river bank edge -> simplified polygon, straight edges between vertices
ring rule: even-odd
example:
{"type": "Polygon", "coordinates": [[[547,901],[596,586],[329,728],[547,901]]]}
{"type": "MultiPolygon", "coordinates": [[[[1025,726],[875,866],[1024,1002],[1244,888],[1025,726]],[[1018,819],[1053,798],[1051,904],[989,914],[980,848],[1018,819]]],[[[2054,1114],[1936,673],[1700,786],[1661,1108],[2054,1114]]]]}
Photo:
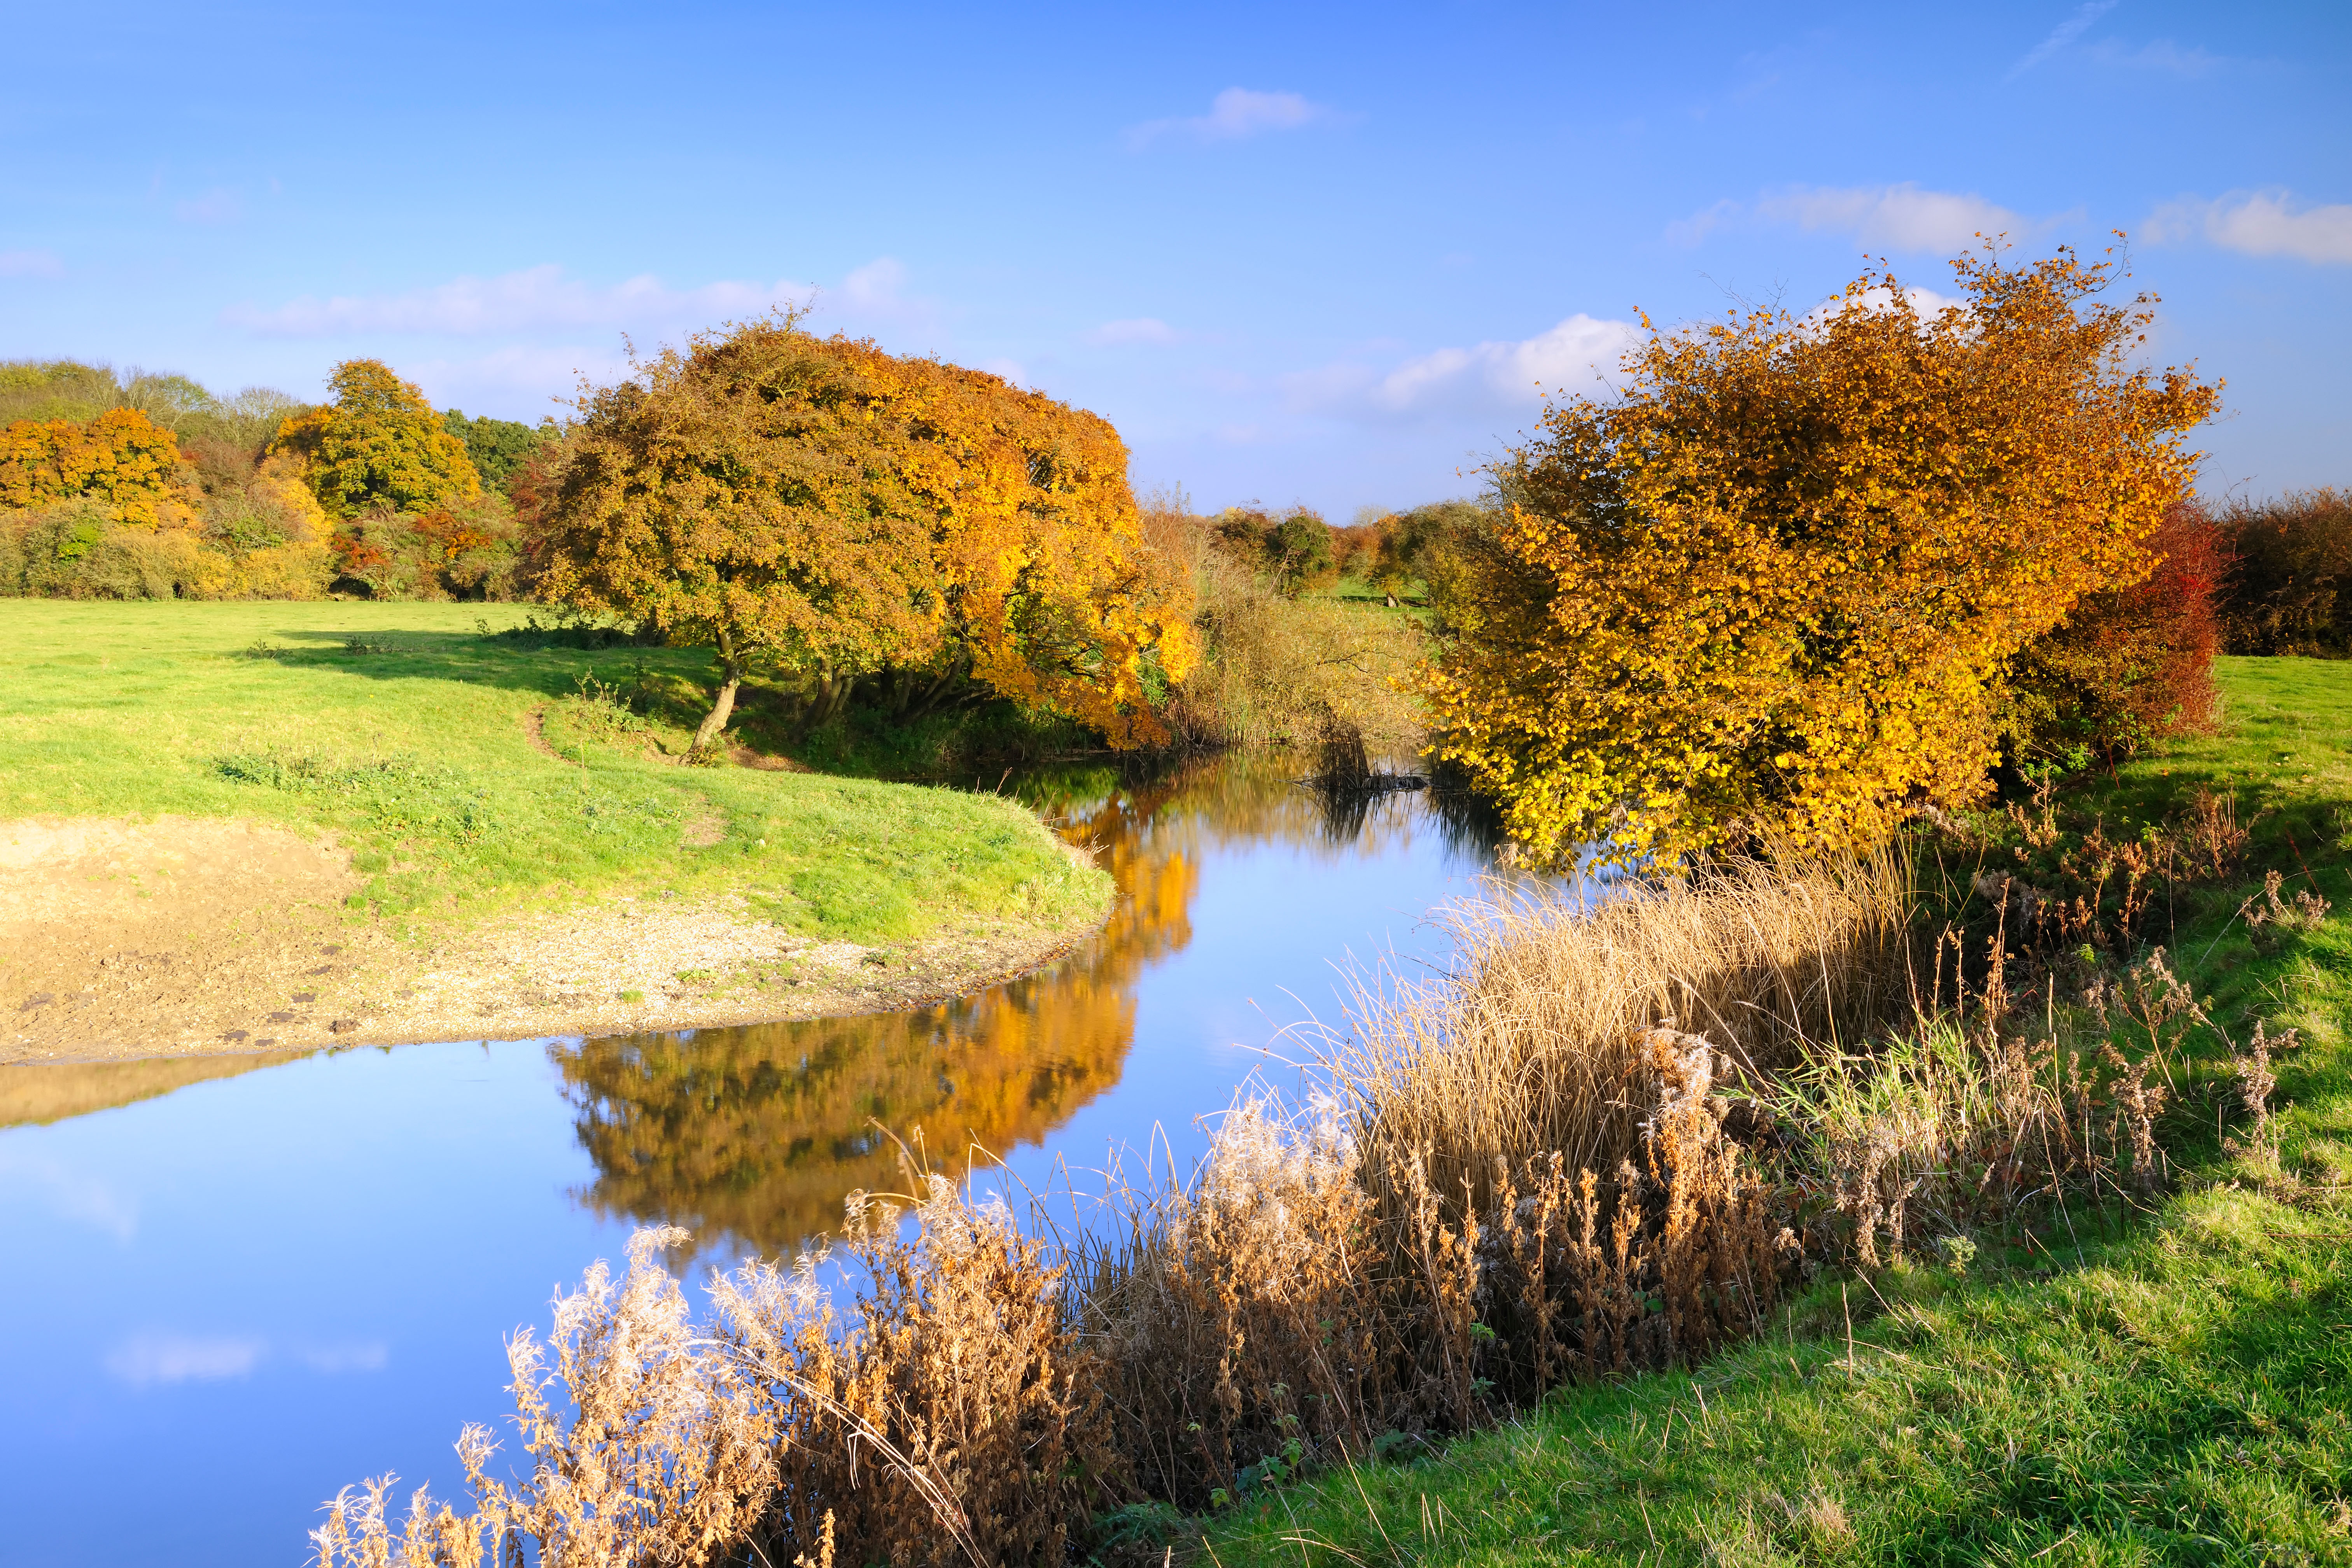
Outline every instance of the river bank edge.
{"type": "Polygon", "coordinates": [[[1048,834],[1074,867],[1100,880],[1100,896],[1075,920],[950,919],[918,939],[875,946],[796,935],[768,919],[740,890],[628,893],[395,933],[389,921],[350,914],[343,901],[361,882],[337,837],[246,819],[31,819],[0,824],[0,1066],[280,1053],[419,1042],[646,1033],[908,1010],[939,1004],[1048,967],[1100,931],[1120,894],[1085,851],[1048,834]]]}

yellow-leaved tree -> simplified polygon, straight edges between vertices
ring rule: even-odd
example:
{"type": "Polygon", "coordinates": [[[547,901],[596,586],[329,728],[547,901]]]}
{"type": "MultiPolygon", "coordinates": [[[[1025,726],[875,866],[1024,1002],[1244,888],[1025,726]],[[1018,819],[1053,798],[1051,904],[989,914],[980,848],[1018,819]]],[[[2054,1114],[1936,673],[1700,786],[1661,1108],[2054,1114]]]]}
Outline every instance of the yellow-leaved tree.
{"type": "Polygon", "coordinates": [[[297,453],[307,461],[310,482],[326,512],[347,520],[376,507],[391,512],[422,513],[480,495],[480,481],[461,438],[448,431],[418,388],[376,360],[352,360],[338,364],[329,381],[333,402],[285,420],[269,451],[297,453]]]}
{"type": "Polygon", "coordinates": [[[104,502],[108,520],[120,526],[152,531],[167,520],[192,521],[194,513],[183,504],[187,488],[174,434],[152,423],[143,411],[119,407],[107,410],[85,424],[65,419],[16,421],[0,430],[0,507],[30,508],[84,495],[104,502]]]}
{"type": "Polygon", "coordinates": [[[1829,305],[1801,319],[1766,310],[1696,330],[1657,331],[1627,356],[1623,389],[1608,402],[1571,397],[1548,406],[1539,437],[1496,467],[1506,507],[1492,528],[1459,544],[1464,568],[1443,608],[1439,655],[1426,679],[1440,751],[1502,805],[1510,831],[1540,858],[1556,860],[1589,843],[1621,862],[1776,843],[1812,851],[1870,842],[1911,799],[1954,806],[1979,796],[1996,748],[1996,710],[2008,661],[2086,594],[2138,581],[2156,563],[2141,543],[2187,489],[2197,457],[2184,438],[2215,407],[2218,392],[2186,372],[2136,365],[2154,300],[2100,301],[2116,271],[2068,252],[2013,267],[1992,249],[1955,262],[1958,301],[1927,312],[1890,272],[1867,271],[1829,305]]]}
{"type": "Polygon", "coordinates": [[[719,694],[695,741],[704,748],[724,729],[743,676],[757,661],[804,690],[815,717],[835,710],[858,678],[885,671],[937,685],[971,676],[1001,694],[1082,721],[1122,746],[1160,737],[1149,688],[1153,670],[1179,680],[1192,663],[1188,591],[1144,544],[1118,437],[1106,421],[979,372],[884,353],[869,342],[811,335],[787,312],[703,335],[636,365],[630,380],[587,393],[549,475],[528,488],[541,595],[557,603],[648,621],[673,640],[712,646],[721,665],[719,694]]]}

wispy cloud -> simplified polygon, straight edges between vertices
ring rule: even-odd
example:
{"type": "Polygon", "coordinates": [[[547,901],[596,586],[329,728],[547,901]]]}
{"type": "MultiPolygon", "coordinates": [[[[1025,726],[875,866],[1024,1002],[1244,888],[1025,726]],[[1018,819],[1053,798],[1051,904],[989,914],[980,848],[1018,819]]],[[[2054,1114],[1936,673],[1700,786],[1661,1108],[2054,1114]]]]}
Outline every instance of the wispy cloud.
{"type": "Polygon", "coordinates": [[[15,249],[0,251],[0,277],[58,278],[64,275],[63,264],[56,253],[44,249],[15,249]]]}
{"type": "Polygon", "coordinates": [[[2156,71],[2184,78],[2200,78],[2227,64],[2243,64],[2210,53],[2200,46],[2184,47],[2168,39],[2155,39],[2134,47],[2108,38],[2091,47],[2091,58],[2101,66],[2117,68],[2156,71]]]}
{"type": "MultiPolygon", "coordinates": [[[[192,1383],[226,1381],[247,1377],[273,1356],[268,1340],[253,1334],[202,1334],[151,1330],[130,1334],[103,1357],[104,1369],[117,1380],[137,1389],[192,1383]]],[[[281,1348],[284,1356],[313,1373],[328,1376],[381,1372],[389,1363],[389,1347],[380,1339],[318,1342],[303,1342],[281,1348]]]]}
{"type": "Polygon", "coordinates": [[[1356,364],[1335,365],[1283,378],[1282,385],[1294,410],[1381,422],[1465,416],[1533,407],[1545,394],[1594,385],[1615,364],[1639,334],[1631,323],[1579,313],[1531,338],[1517,341],[1489,341],[1468,348],[1450,347],[1415,357],[1385,372],[1356,364]]]}
{"type": "Polygon", "coordinates": [[[1154,120],[1130,128],[1126,134],[1129,147],[1139,148],[1166,137],[1174,136],[1206,143],[1242,140],[1266,132],[1298,129],[1332,117],[1332,110],[1292,91],[1265,91],[1233,86],[1216,94],[1206,115],[1154,120]]]}
{"type": "Polygon", "coordinates": [[[50,1208],[58,1216],[94,1228],[126,1243],[133,1239],[138,1228],[138,1205],[135,1198],[119,1191],[103,1177],[85,1173],[52,1158],[0,1148],[0,1174],[45,1196],[50,1208]]]}
{"type": "Polygon", "coordinates": [[[1676,244],[1696,245],[1718,229],[1755,223],[1794,226],[1808,232],[1847,233],[1866,246],[1906,251],[1948,251],[1969,247],[1978,234],[2023,236],[2046,226],[1975,195],[1924,190],[1914,182],[1885,186],[1835,187],[1790,186],[1763,193],[1753,203],[1726,200],[1667,227],[1666,237],[1676,244]]]}
{"type": "Polygon", "coordinates": [[[393,293],[321,297],[306,294],[273,309],[239,304],[223,312],[223,321],[268,337],[313,338],[381,334],[482,336],[596,328],[652,330],[709,325],[783,306],[815,305],[819,314],[836,312],[866,319],[922,313],[928,305],[906,295],[906,268],[887,256],[849,271],[836,291],[793,279],[766,282],[722,280],[687,289],[671,289],[650,273],[603,287],[569,276],[552,262],[490,278],[463,276],[440,284],[393,293]]]}
{"type": "Polygon", "coordinates": [[[224,187],[215,187],[189,199],[173,203],[173,215],[180,222],[215,226],[234,223],[242,217],[245,209],[242,198],[236,191],[224,187]]]}
{"type": "Polygon", "coordinates": [[[1154,318],[1143,317],[1108,321],[1084,333],[1084,340],[1093,346],[1116,346],[1132,344],[1170,344],[1179,341],[1181,334],[1163,321],[1154,318]]]}
{"type": "Polygon", "coordinates": [[[262,1339],[244,1336],[199,1336],[168,1332],[145,1332],[131,1336],[108,1354],[103,1364],[110,1374],[135,1388],[190,1382],[219,1381],[248,1376],[267,1350],[262,1339]]]}
{"type": "Polygon", "coordinates": [[[378,1339],[364,1341],[300,1346],[292,1351],[293,1357],[311,1371],[324,1374],[378,1372],[385,1368],[389,1359],[389,1347],[378,1339]]]}
{"type": "Polygon", "coordinates": [[[2167,204],[2158,209],[2143,230],[2151,241],[2159,242],[2201,237],[2222,247],[2254,257],[2290,257],[2319,264],[2352,264],[2352,204],[2296,207],[2289,192],[2238,192],[2210,202],[2190,198],[2167,204]]]}
{"type": "Polygon", "coordinates": [[[2003,79],[2012,80],[2042,63],[2073,43],[2116,4],[2118,0],[2086,0],[2011,68],[2003,79]]]}

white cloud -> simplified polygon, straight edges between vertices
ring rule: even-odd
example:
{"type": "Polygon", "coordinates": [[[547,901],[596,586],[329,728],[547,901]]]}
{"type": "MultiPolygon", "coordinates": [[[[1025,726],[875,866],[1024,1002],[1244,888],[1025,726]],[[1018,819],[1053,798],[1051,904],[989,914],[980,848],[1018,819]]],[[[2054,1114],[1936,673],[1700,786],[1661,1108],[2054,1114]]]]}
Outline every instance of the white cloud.
{"type": "Polygon", "coordinates": [[[25,277],[55,278],[63,277],[64,269],[60,258],[53,252],[44,249],[0,250],[0,277],[25,277]]]}
{"type": "Polygon", "coordinates": [[[1170,134],[1183,136],[1202,142],[1242,140],[1268,132],[1297,129],[1331,116],[1331,110],[1291,91],[1260,91],[1234,86],[1216,94],[1207,115],[1158,120],[1134,126],[1126,133],[1130,146],[1139,147],[1170,134]]]}
{"type": "Polygon", "coordinates": [[[2149,239],[2159,242],[2200,237],[2225,248],[2257,257],[2287,256],[2315,263],[2352,263],[2352,205],[2341,204],[2294,208],[2289,192],[2273,191],[2233,194],[2210,202],[2185,199],[2159,207],[2145,227],[2149,239]]]}
{"type": "Polygon", "coordinates": [[[1129,344],[1169,344],[1179,341],[1180,334],[1165,322],[1155,318],[1145,317],[1113,321],[1101,324],[1084,334],[1086,342],[1097,346],[1114,346],[1129,344]]]}
{"type": "Polygon", "coordinates": [[[2200,78],[2228,62],[2200,47],[2183,47],[2168,39],[2156,39],[2132,49],[2114,40],[2103,40],[2090,50],[2092,58],[2103,67],[2160,71],[2186,78],[2200,78]]]}
{"type": "Polygon", "coordinates": [[[2061,23],[2032,49],[2011,68],[2004,79],[2011,80],[2043,62],[2071,44],[2116,5],[2118,0],[2087,0],[2072,16],[2061,23]]]}
{"type": "Polygon", "coordinates": [[[208,226],[220,226],[235,222],[244,215],[243,200],[236,192],[224,187],[216,187],[206,191],[194,198],[176,202],[173,206],[174,216],[183,222],[208,226]]]}
{"type": "Polygon", "coordinates": [[[905,294],[906,268],[896,258],[883,257],[848,272],[836,292],[791,279],[769,282],[722,280],[689,289],[671,289],[649,273],[603,288],[566,275],[562,266],[550,263],[490,278],[460,277],[442,284],[395,293],[331,297],[302,296],[272,310],[240,304],[223,312],[223,321],[265,336],[305,338],[387,333],[474,336],[588,328],[650,330],[709,326],[784,306],[812,306],[819,316],[836,312],[858,319],[900,318],[928,313],[929,303],[905,294]]]}
{"type": "Polygon", "coordinates": [[[1979,234],[2024,236],[2044,226],[1976,195],[1922,190],[1915,182],[1891,185],[1843,188],[1791,186],[1764,193],[1753,203],[1724,201],[1668,226],[1667,238],[1685,245],[1696,244],[1717,229],[1749,220],[1794,226],[1808,232],[1846,233],[1865,245],[1895,250],[1949,252],[1971,247],[1979,234]]]}
{"type": "Polygon", "coordinates": [[[144,1332],[127,1339],[105,1358],[105,1369],[119,1380],[139,1388],[195,1381],[216,1381],[247,1376],[260,1359],[266,1347],[259,1338],[192,1336],[168,1332],[144,1332]]]}
{"type": "Polygon", "coordinates": [[[381,1340],[301,1347],[293,1352],[296,1358],[313,1372],[328,1374],[380,1371],[388,1363],[388,1348],[381,1340]]]}
{"type": "Polygon", "coordinates": [[[52,1158],[0,1148],[0,1173],[44,1194],[52,1211],[60,1217],[89,1226],[125,1243],[133,1239],[138,1227],[138,1206],[135,1199],[118,1191],[101,1177],[85,1174],[52,1158]]]}
{"type": "Polygon", "coordinates": [[[1447,415],[1469,415],[1534,406],[1545,394],[1595,384],[1639,337],[1632,323],[1597,319],[1579,312],[1533,338],[1514,342],[1486,342],[1469,348],[1445,348],[1412,359],[1384,374],[1357,365],[1341,364],[1283,378],[1293,409],[1385,421],[1447,415]]]}

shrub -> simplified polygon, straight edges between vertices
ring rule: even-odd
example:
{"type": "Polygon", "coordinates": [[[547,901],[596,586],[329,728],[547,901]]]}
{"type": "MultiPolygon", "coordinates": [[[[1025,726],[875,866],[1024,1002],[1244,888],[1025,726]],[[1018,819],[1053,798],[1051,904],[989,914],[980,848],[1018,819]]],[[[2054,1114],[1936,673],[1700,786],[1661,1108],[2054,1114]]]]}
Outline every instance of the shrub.
{"type": "Polygon", "coordinates": [[[1894,277],[1868,273],[1801,321],[1770,310],[1704,329],[1654,334],[1629,355],[1624,394],[1606,404],[1573,397],[1549,409],[1542,437],[1499,466],[1508,513],[1466,558],[1475,569],[1442,619],[1440,660],[1428,686],[1439,749],[1503,805],[1514,836],[1547,859],[1597,843],[1621,860],[1695,855],[1781,838],[1811,849],[1874,843],[1915,795],[1951,808],[1979,796],[1995,751],[1995,678],[2024,644],[2059,622],[2081,596],[2135,582],[2151,564],[2138,544],[2185,490],[2193,460],[2184,437],[2214,406],[2214,394],[2181,371],[2150,372],[2130,363],[2153,303],[2090,303],[2111,273],[2065,252],[2014,268],[1994,256],[1955,262],[1963,301],[1923,317],[1894,277]]]}
{"type": "Polygon", "coordinates": [[[2219,523],[2231,560],[2224,582],[2225,637],[2231,653],[2269,655],[2352,656],[2352,493],[2326,488],[2288,494],[2268,502],[2235,504],[2223,510],[2219,523]]]}
{"type": "Polygon", "coordinates": [[[2184,501],[2169,510],[2144,546],[2158,562],[2150,574],[2137,584],[2084,595],[2058,626],[2025,647],[2011,667],[2009,724],[2012,752],[2030,765],[2096,755],[2112,763],[2165,737],[2207,732],[2214,721],[2218,699],[2211,665],[2221,639],[2216,598],[2227,561],[2220,530],[2201,507],[2184,501]]]}

